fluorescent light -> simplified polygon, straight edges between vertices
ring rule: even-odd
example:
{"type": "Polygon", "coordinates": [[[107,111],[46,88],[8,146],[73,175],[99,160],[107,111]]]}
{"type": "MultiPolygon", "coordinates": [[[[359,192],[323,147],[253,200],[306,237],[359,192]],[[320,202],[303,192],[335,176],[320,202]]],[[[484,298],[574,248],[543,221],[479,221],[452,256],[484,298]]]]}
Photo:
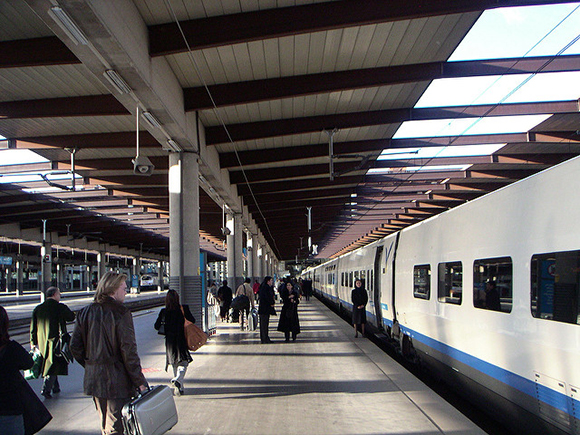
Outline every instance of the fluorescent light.
{"type": "Polygon", "coordinates": [[[67,34],[73,41],[76,45],[80,44],[84,45],[88,45],[88,40],[84,34],[74,22],[63,9],[59,6],[54,6],[50,8],[49,13],[55,21],[67,34]]]}
{"type": "Polygon", "coordinates": [[[106,69],[103,74],[106,79],[113,85],[118,92],[122,94],[125,93],[131,93],[132,89],[129,86],[124,80],[115,70],[111,69],[106,69]]]}
{"type": "Polygon", "coordinates": [[[171,139],[168,139],[166,143],[166,147],[163,147],[163,149],[170,150],[176,152],[181,152],[182,150],[181,146],[174,140],[170,138],[171,139]]]}
{"type": "Polygon", "coordinates": [[[153,127],[157,128],[161,128],[162,126],[160,122],[152,113],[148,111],[143,111],[142,114],[143,118],[153,127]]]}

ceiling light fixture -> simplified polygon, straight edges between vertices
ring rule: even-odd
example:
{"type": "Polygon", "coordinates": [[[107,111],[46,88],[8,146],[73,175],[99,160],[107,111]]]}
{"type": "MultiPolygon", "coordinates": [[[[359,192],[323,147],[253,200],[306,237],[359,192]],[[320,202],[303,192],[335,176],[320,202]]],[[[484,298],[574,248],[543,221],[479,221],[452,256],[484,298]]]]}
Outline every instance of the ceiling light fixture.
{"type": "Polygon", "coordinates": [[[106,69],[103,74],[106,79],[113,85],[118,92],[122,94],[125,93],[130,93],[133,91],[130,87],[125,81],[115,70],[111,69],[106,69]]]}
{"type": "Polygon", "coordinates": [[[161,128],[162,126],[160,122],[152,113],[148,111],[145,111],[141,113],[143,117],[152,127],[157,128],[161,128]]]}
{"type": "Polygon", "coordinates": [[[183,151],[183,150],[179,144],[174,140],[170,138],[171,139],[168,139],[166,143],[166,147],[163,147],[163,149],[168,150],[175,152],[179,152],[183,151]]]}
{"type": "Polygon", "coordinates": [[[59,6],[54,6],[49,9],[49,14],[62,29],[72,40],[75,44],[88,45],[89,42],[87,38],[84,34],[76,24],[63,9],[59,6]]]}

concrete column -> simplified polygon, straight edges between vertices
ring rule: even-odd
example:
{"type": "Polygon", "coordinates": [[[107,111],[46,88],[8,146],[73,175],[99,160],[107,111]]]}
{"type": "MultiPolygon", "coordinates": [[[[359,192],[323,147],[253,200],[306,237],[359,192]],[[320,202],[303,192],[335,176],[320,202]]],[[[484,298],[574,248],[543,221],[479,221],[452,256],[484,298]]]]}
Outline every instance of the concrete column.
{"type": "Polygon", "coordinates": [[[255,274],[254,271],[255,265],[253,255],[254,248],[253,247],[253,241],[251,233],[247,233],[247,277],[249,277],[252,281],[252,286],[253,284],[255,274]]]}
{"type": "Polygon", "coordinates": [[[88,292],[92,290],[91,275],[91,269],[90,265],[85,264],[84,266],[83,264],[83,283],[84,289],[88,292]]]}
{"type": "Polygon", "coordinates": [[[98,270],[98,280],[99,280],[103,277],[106,272],[106,255],[105,251],[101,251],[97,254],[98,270]]]}
{"type": "Polygon", "coordinates": [[[228,282],[228,286],[235,291],[235,251],[236,253],[235,244],[235,239],[234,234],[235,228],[233,215],[228,214],[226,217],[226,226],[229,230],[229,233],[226,237],[227,250],[226,253],[227,260],[226,273],[226,278],[228,282]]]}
{"type": "Polygon", "coordinates": [[[16,263],[17,271],[17,279],[16,294],[18,295],[22,295],[23,293],[24,277],[24,266],[23,262],[20,258],[16,263]]]}
{"type": "Polygon", "coordinates": [[[42,293],[41,298],[42,303],[45,299],[46,290],[51,286],[52,274],[52,251],[51,244],[47,242],[44,242],[41,248],[41,272],[40,289],[42,293]]]}
{"type": "Polygon", "coordinates": [[[164,261],[159,261],[158,264],[158,292],[164,291],[164,273],[165,275],[164,261]]]}
{"type": "Polygon", "coordinates": [[[178,153],[169,153],[169,196],[170,218],[170,288],[176,290],[180,295],[182,303],[189,305],[193,315],[198,319],[202,319],[202,281],[200,273],[199,214],[199,166],[197,155],[193,153],[182,152],[178,153]]]}
{"type": "Polygon", "coordinates": [[[257,255],[258,247],[258,241],[256,236],[250,235],[252,242],[251,260],[252,262],[252,282],[257,279],[260,283],[261,282],[261,278],[259,270],[259,260],[257,255]]]}

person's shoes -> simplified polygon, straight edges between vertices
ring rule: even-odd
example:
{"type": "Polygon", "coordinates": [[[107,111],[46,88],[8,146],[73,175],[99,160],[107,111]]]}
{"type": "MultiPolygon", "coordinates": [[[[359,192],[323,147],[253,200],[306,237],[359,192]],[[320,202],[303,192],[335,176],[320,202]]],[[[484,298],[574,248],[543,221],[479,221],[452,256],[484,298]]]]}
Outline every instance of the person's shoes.
{"type": "Polygon", "coordinates": [[[285,342],[289,342],[289,338],[287,338],[286,337],[285,342]]]}
{"type": "Polygon", "coordinates": [[[51,396],[50,392],[45,391],[41,391],[41,395],[44,396],[45,399],[52,399],[52,394],[51,396]]]}
{"type": "Polygon", "coordinates": [[[294,337],[293,336],[292,341],[296,341],[296,337],[294,337]]]}
{"type": "Polygon", "coordinates": [[[358,336],[358,332],[356,335],[355,333],[355,338],[359,337],[358,336]]]}
{"type": "Polygon", "coordinates": [[[174,380],[171,381],[171,382],[173,386],[175,396],[180,396],[183,394],[183,390],[181,385],[178,381],[174,380]]]}
{"type": "Polygon", "coordinates": [[[58,388],[53,388],[52,392],[53,394],[57,394],[61,392],[60,388],[56,387],[58,388]]]}

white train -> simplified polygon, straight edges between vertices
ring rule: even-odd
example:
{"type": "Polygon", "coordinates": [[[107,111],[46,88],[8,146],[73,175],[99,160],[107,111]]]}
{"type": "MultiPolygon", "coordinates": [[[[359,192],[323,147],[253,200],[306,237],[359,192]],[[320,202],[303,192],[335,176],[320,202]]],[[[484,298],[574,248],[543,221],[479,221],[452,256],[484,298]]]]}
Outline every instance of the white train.
{"type": "Polygon", "coordinates": [[[369,294],[367,320],[394,340],[404,355],[418,361],[486,410],[516,425],[518,433],[580,434],[580,156],[458,207],[414,225],[350,253],[305,271],[303,276],[312,280],[315,293],[330,300],[338,309],[352,311],[351,292],[356,278],[362,278],[369,294]]]}

